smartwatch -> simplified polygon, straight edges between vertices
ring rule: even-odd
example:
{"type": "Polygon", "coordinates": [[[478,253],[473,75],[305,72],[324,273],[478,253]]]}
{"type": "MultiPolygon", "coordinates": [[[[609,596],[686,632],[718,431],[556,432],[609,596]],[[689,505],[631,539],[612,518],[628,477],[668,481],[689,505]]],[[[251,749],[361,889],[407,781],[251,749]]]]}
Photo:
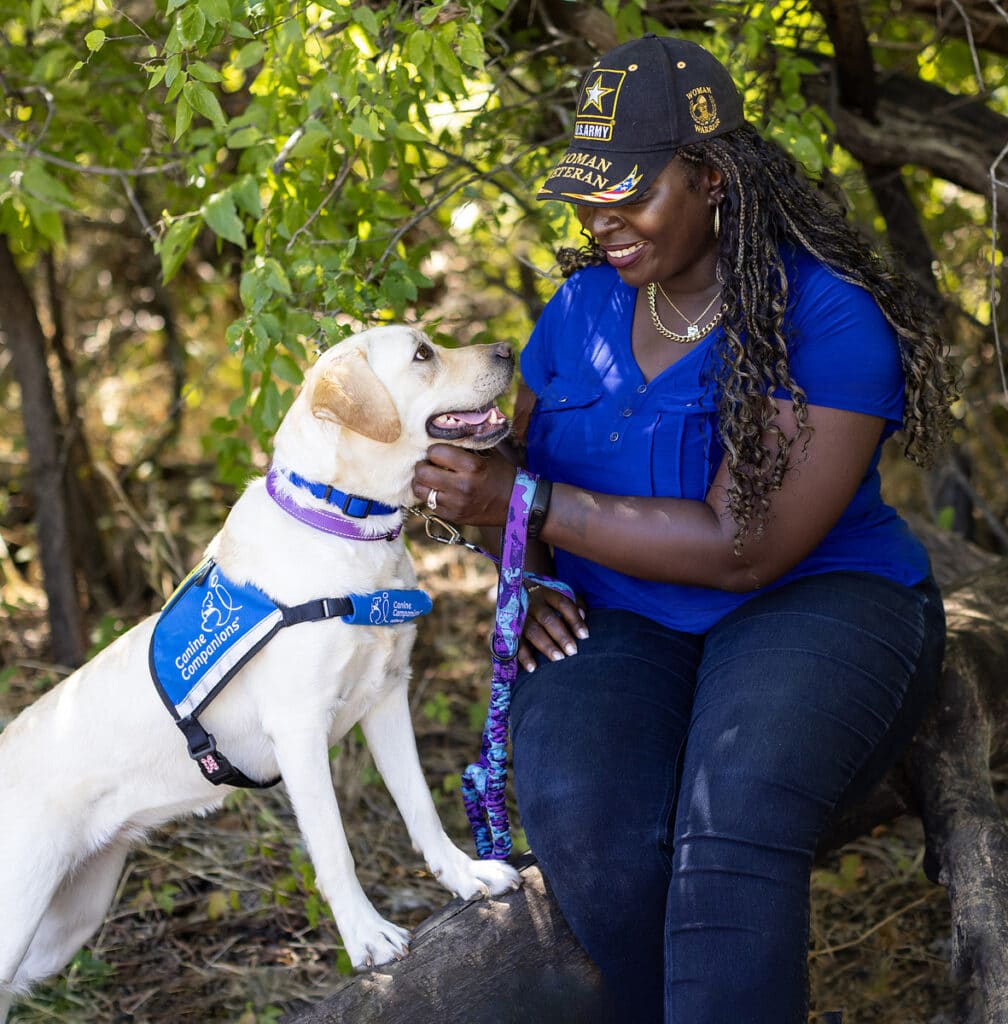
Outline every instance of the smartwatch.
{"type": "Polygon", "coordinates": [[[551,497],[552,487],[552,481],[540,477],[537,482],[529,512],[527,532],[527,539],[537,539],[546,517],[551,497]]]}

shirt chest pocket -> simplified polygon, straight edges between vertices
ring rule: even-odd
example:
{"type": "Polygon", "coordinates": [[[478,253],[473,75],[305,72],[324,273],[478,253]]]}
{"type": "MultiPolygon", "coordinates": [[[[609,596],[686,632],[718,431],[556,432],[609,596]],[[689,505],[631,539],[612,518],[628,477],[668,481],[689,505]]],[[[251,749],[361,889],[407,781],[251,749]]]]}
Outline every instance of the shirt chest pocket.
{"type": "Polygon", "coordinates": [[[600,385],[588,386],[554,381],[538,396],[529,429],[529,448],[530,468],[553,479],[573,483],[582,483],[585,478],[585,470],[593,465],[598,444],[598,415],[603,393],[600,385]]]}
{"type": "Polygon", "coordinates": [[[717,407],[713,396],[687,396],[663,395],[656,403],[656,415],[651,441],[651,468],[653,493],[657,496],[678,497],[701,500],[706,496],[721,461],[723,452],[717,437],[717,407]]]}

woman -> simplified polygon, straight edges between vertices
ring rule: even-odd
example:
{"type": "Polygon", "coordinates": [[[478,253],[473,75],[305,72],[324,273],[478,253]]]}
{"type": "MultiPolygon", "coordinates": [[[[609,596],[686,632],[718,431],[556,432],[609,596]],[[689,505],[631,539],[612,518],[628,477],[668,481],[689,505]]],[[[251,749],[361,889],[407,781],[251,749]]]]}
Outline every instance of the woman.
{"type": "MultiPolygon", "coordinates": [[[[724,68],[695,43],[649,35],[606,53],[584,78],[571,145],[539,195],[573,203],[591,240],[541,318],[525,350],[515,422],[527,421],[527,464],[543,478],[539,559],[553,553],[556,573],[579,593],[582,607],[544,590],[533,595],[512,704],[513,773],[522,823],[571,928],[606,977],[624,1021],[687,1024],[797,1024],[806,1020],[809,876],[817,842],[840,804],[866,791],[900,756],[935,690],[945,640],[942,607],[923,548],[880,496],[877,466],[882,442],[903,426],[908,455],[921,462],[945,434],[953,388],[934,329],[902,278],[890,273],[779,150],[744,121],[738,93],[724,68]]],[[[456,521],[490,527],[503,525],[515,470],[508,460],[435,445],[416,472],[414,493],[456,521]]]]}

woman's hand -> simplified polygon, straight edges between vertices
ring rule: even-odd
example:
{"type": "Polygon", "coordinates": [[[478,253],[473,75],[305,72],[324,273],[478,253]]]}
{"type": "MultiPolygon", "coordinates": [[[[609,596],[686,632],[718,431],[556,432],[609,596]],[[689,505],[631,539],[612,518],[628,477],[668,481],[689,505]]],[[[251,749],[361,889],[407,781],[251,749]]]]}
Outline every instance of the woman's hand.
{"type": "Polygon", "coordinates": [[[589,635],[581,608],[564,595],[547,587],[540,587],[530,593],[528,611],[517,657],[520,665],[528,673],[536,668],[535,650],[554,661],[577,653],[576,639],[586,639],[589,635]]]}
{"type": "Polygon", "coordinates": [[[495,449],[477,453],[447,444],[435,444],[428,451],[428,458],[416,466],[412,491],[419,501],[431,507],[429,497],[431,490],[436,491],[435,511],[453,522],[470,525],[501,527],[505,525],[516,473],[515,466],[495,449]]]}

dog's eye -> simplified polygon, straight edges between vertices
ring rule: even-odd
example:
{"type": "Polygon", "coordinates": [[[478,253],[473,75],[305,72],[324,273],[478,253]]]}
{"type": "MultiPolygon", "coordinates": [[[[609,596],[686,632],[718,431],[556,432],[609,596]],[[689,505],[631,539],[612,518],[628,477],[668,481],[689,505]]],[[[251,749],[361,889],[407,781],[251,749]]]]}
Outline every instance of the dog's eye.
{"type": "Polygon", "coordinates": [[[421,343],[416,350],[414,356],[414,361],[426,361],[433,357],[433,350],[427,343],[421,343]]]}

